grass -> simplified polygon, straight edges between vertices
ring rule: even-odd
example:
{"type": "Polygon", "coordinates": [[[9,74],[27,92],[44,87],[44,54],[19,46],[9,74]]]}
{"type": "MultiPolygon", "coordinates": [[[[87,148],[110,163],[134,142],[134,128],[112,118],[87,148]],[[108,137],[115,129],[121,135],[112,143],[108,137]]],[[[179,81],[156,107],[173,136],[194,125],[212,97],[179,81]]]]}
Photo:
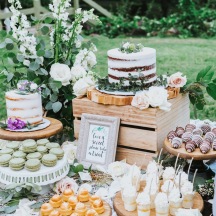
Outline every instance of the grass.
{"type": "MultiPolygon", "coordinates": [[[[190,79],[194,80],[198,72],[205,67],[209,65],[214,65],[216,57],[216,55],[214,47],[216,47],[216,40],[210,39],[187,39],[165,38],[121,38],[109,39],[105,37],[101,36],[95,36],[98,40],[97,49],[98,47],[97,58],[98,63],[95,71],[102,75],[107,75],[107,50],[114,48],[119,47],[122,41],[131,41],[137,43],[141,43],[145,46],[148,46],[157,49],[157,74],[162,74],[167,72],[172,73],[179,71],[183,72],[190,79]]],[[[203,111],[198,111],[198,117],[202,119],[207,119],[216,120],[216,104],[214,100],[206,96],[207,104],[203,111]]],[[[4,100],[4,96],[2,92],[0,94],[0,119],[4,118],[6,113],[5,110],[4,100]]],[[[191,109],[191,116],[193,119],[193,113],[191,109]]],[[[3,54],[0,49],[0,56],[3,54]]],[[[89,40],[92,37],[88,37],[89,40]]]]}

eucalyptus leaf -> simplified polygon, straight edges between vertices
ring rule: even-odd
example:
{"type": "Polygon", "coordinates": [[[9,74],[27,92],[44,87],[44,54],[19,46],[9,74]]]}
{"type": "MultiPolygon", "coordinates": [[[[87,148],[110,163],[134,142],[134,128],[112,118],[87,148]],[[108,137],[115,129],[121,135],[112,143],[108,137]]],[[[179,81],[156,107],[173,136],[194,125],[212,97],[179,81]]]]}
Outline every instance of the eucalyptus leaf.
{"type": "Polygon", "coordinates": [[[6,26],[10,26],[10,19],[6,19],[5,18],[4,23],[6,26]]]}
{"type": "Polygon", "coordinates": [[[24,56],[20,54],[17,55],[17,59],[19,62],[23,62],[24,60],[24,56]]]}
{"type": "Polygon", "coordinates": [[[74,167],[74,171],[75,173],[82,172],[84,170],[84,166],[81,164],[78,165],[74,167]]]}
{"type": "Polygon", "coordinates": [[[43,26],[41,29],[42,34],[45,35],[49,33],[49,31],[50,31],[48,26],[43,26]]]}
{"type": "Polygon", "coordinates": [[[1,30],[0,33],[1,37],[6,37],[7,36],[7,32],[5,30],[1,30]]]}
{"type": "Polygon", "coordinates": [[[5,41],[6,44],[11,44],[12,43],[13,45],[13,40],[9,38],[6,38],[5,41]]]}
{"type": "Polygon", "coordinates": [[[36,203],[31,205],[30,208],[33,209],[38,209],[42,206],[43,202],[38,202],[36,203]]]}
{"type": "MultiPolygon", "coordinates": [[[[42,94],[45,98],[50,95],[51,92],[49,88],[45,88],[44,90],[43,88],[42,94]]],[[[51,108],[52,110],[52,105],[51,108]]]]}
{"type": "Polygon", "coordinates": [[[50,17],[46,17],[44,21],[44,22],[48,24],[52,23],[53,19],[53,18],[50,17]]]}
{"type": "Polygon", "coordinates": [[[6,46],[7,51],[8,50],[12,50],[14,47],[15,46],[11,43],[7,43],[6,46]]]}
{"type": "Polygon", "coordinates": [[[53,103],[52,106],[53,111],[56,113],[60,111],[62,107],[62,103],[58,101],[58,102],[53,103]]]}
{"type": "Polygon", "coordinates": [[[12,52],[10,52],[9,54],[8,52],[8,57],[11,58],[17,57],[16,56],[16,54],[12,52]]]}
{"type": "Polygon", "coordinates": [[[62,87],[62,83],[60,81],[56,81],[52,79],[49,80],[49,85],[52,90],[54,91],[58,91],[58,89],[62,87]]]}
{"type": "Polygon", "coordinates": [[[38,50],[37,52],[37,56],[39,56],[40,57],[45,55],[45,51],[43,50],[38,50]]]}
{"type": "Polygon", "coordinates": [[[35,71],[39,69],[40,65],[36,62],[31,62],[29,66],[29,69],[33,71],[35,71]]]}
{"type": "Polygon", "coordinates": [[[52,51],[48,50],[46,52],[45,50],[45,54],[44,57],[47,58],[52,58],[53,55],[52,51]]]}
{"type": "Polygon", "coordinates": [[[52,110],[52,104],[54,104],[50,101],[46,104],[45,109],[48,110],[52,110]]]}
{"type": "Polygon", "coordinates": [[[53,94],[50,96],[50,100],[53,102],[56,102],[58,98],[59,97],[55,94],[53,94]]]}
{"type": "Polygon", "coordinates": [[[4,42],[0,43],[0,49],[5,48],[6,44],[7,43],[4,42]]]}
{"type": "Polygon", "coordinates": [[[48,73],[44,68],[40,68],[40,70],[44,75],[48,75],[48,73]]]}
{"type": "Polygon", "coordinates": [[[7,76],[7,82],[10,82],[13,78],[14,74],[13,73],[9,73],[7,76]]]}
{"type": "Polygon", "coordinates": [[[11,192],[8,196],[8,197],[1,201],[3,204],[7,203],[8,202],[12,199],[14,194],[12,193],[11,192]]]}
{"type": "Polygon", "coordinates": [[[11,206],[5,207],[4,211],[6,214],[10,214],[14,212],[15,212],[18,207],[17,205],[13,205],[15,206],[11,206]]]}

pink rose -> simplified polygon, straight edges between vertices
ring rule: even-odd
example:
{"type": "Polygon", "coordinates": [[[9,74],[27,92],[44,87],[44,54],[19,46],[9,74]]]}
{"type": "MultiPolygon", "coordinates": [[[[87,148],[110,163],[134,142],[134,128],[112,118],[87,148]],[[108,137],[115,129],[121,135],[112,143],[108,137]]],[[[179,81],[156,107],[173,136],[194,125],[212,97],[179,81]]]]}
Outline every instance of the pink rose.
{"type": "Polygon", "coordinates": [[[132,101],[131,104],[133,106],[138,108],[142,110],[148,108],[149,106],[149,99],[147,95],[146,96],[145,92],[137,92],[135,96],[134,96],[132,101]]]}
{"type": "Polygon", "coordinates": [[[70,178],[66,176],[66,177],[61,180],[58,182],[56,184],[53,190],[55,190],[53,191],[60,195],[61,194],[67,189],[72,189],[74,192],[75,194],[78,190],[78,185],[73,178],[70,178]]]}
{"type": "Polygon", "coordinates": [[[186,84],[187,80],[186,76],[182,76],[182,73],[181,72],[177,72],[177,73],[171,75],[168,79],[168,85],[171,87],[179,88],[184,86],[186,84]]]}

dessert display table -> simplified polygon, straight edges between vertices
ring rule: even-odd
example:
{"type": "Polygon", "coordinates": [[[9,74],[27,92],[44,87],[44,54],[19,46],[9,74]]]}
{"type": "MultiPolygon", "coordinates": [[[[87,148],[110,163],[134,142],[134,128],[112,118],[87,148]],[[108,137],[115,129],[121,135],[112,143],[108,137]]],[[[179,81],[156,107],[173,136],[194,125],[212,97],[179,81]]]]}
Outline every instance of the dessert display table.
{"type": "Polygon", "coordinates": [[[25,132],[12,131],[8,131],[3,129],[0,129],[0,139],[15,141],[22,141],[28,139],[36,139],[48,138],[62,131],[63,127],[62,123],[58,120],[51,118],[45,117],[46,120],[47,118],[50,122],[50,125],[46,128],[41,130],[25,132]]]}
{"type": "Polygon", "coordinates": [[[63,178],[68,174],[69,170],[69,165],[67,162],[67,156],[66,153],[62,159],[57,161],[57,165],[53,167],[47,167],[42,164],[40,170],[35,172],[31,172],[25,169],[18,171],[11,170],[9,167],[0,167],[0,182],[1,182],[7,185],[17,183],[25,183],[29,182],[42,186],[46,185],[51,184],[62,179],[63,178]]]}
{"type": "MultiPolygon", "coordinates": [[[[121,197],[121,192],[118,192],[115,197],[114,200],[114,208],[118,216],[137,216],[138,214],[137,215],[137,210],[136,210],[132,212],[126,211],[124,207],[124,204],[121,197]]],[[[199,209],[201,211],[203,210],[204,204],[202,197],[196,192],[194,199],[194,203],[193,208],[199,209]]],[[[156,209],[152,209],[151,214],[149,215],[154,216],[156,215],[155,210],[156,209]]]]}

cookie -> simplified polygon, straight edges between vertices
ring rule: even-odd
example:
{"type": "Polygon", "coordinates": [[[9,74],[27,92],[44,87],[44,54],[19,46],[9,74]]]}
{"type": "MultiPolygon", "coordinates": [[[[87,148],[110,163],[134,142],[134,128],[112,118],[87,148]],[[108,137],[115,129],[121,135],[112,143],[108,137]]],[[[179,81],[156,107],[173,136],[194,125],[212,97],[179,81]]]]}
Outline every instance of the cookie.
{"type": "Polygon", "coordinates": [[[35,141],[33,140],[32,142],[31,140],[27,142],[26,139],[23,143],[22,147],[22,151],[26,153],[31,153],[36,151],[37,147],[37,145],[35,141]]]}
{"type": "Polygon", "coordinates": [[[57,156],[58,160],[62,159],[64,155],[64,151],[60,148],[51,148],[49,152],[51,154],[53,154],[57,156]]]}
{"type": "Polygon", "coordinates": [[[12,156],[9,154],[4,154],[0,156],[0,166],[4,166],[5,167],[9,166],[9,161],[11,160],[12,156]]]}
{"type": "Polygon", "coordinates": [[[42,155],[46,154],[48,149],[46,148],[48,147],[42,146],[37,146],[37,152],[41,153],[42,155]]]}
{"type": "Polygon", "coordinates": [[[8,143],[7,142],[6,147],[14,150],[15,152],[18,148],[19,150],[20,142],[18,141],[13,141],[8,143]]]}
{"type": "Polygon", "coordinates": [[[46,166],[51,167],[55,166],[57,162],[57,156],[53,154],[45,154],[42,158],[42,164],[46,166]]]}
{"type": "Polygon", "coordinates": [[[8,154],[12,155],[14,151],[13,149],[9,148],[5,148],[1,150],[0,151],[0,155],[8,154]]]}
{"type": "Polygon", "coordinates": [[[15,158],[11,159],[9,163],[9,167],[13,170],[18,171],[23,169],[25,164],[25,159],[21,158],[15,158]]]}
{"type": "Polygon", "coordinates": [[[33,152],[35,153],[29,153],[26,158],[29,159],[36,159],[40,160],[42,158],[42,154],[38,152],[33,152]]]}
{"type": "Polygon", "coordinates": [[[46,146],[48,149],[55,148],[59,148],[61,146],[57,143],[53,142],[49,143],[47,143],[46,146]]]}
{"type": "Polygon", "coordinates": [[[37,141],[37,145],[39,145],[42,146],[40,145],[45,146],[48,142],[49,144],[49,140],[47,139],[40,139],[38,140],[37,141]]]}
{"type": "Polygon", "coordinates": [[[25,164],[25,168],[29,171],[34,172],[39,170],[41,166],[40,160],[36,159],[31,159],[27,160],[25,164]]]}
{"type": "Polygon", "coordinates": [[[12,156],[16,158],[24,158],[25,160],[26,155],[27,154],[21,151],[15,151],[12,156]]]}

